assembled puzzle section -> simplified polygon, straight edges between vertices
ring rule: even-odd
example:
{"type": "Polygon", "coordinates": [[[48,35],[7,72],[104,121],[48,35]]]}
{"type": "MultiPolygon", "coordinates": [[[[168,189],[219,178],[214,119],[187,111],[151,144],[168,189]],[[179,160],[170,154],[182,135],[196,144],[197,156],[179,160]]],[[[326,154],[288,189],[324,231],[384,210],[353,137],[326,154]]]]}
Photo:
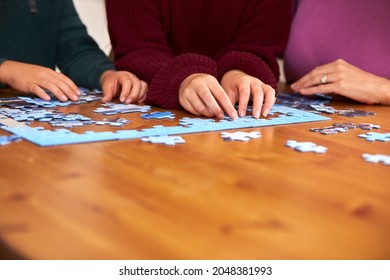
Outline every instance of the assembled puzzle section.
{"type": "MultiPolygon", "coordinates": [[[[316,114],[276,104],[271,110],[267,119],[256,119],[249,115],[235,120],[228,118],[218,121],[214,119],[202,118],[183,118],[179,120],[179,125],[173,126],[167,126],[157,125],[140,130],[124,130],[96,132],[92,130],[84,133],[76,133],[66,129],[59,129],[51,130],[40,127],[31,127],[28,125],[30,121],[46,121],[50,123],[54,126],[61,126],[69,128],[86,124],[95,124],[100,125],[109,124],[113,126],[122,126],[128,122],[124,118],[108,119],[100,121],[95,121],[77,114],[57,115],[52,111],[47,111],[41,107],[51,107],[50,102],[57,104],[55,100],[51,101],[44,101],[34,98],[23,98],[22,101],[17,100],[9,101],[0,104],[0,107],[4,105],[12,108],[0,109],[0,114],[3,114],[3,118],[1,128],[40,146],[52,146],[102,141],[115,140],[137,139],[146,137],[166,135],[167,136],[218,131],[290,124],[321,121],[329,120],[329,118],[316,114]],[[9,105],[13,102],[12,106],[9,105]]],[[[104,103],[101,108],[97,108],[94,112],[108,116],[118,114],[139,112],[144,113],[148,112],[152,108],[149,106],[143,106],[131,104],[104,103]]],[[[145,114],[139,116],[147,121],[152,118],[167,118],[172,119],[176,116],[170,112],[153,112],[155,113],[145,114]]],[[[90,97],[86,96],[82,102],[88,102],[99,100],[99,97],[90,97]]]]}

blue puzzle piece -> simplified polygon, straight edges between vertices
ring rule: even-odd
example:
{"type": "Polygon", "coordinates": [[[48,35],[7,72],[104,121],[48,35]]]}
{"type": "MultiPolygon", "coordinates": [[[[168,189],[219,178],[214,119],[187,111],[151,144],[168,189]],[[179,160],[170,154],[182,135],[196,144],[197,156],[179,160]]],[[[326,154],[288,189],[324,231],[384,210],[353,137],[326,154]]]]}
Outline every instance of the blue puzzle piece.
{"type": "Polygon", "coordinates": [[[390,141],[390,133],[381,133],[373,132],[369,132],[365,134],[360,134],[359,137],[364,138],[366,138],[367,141],[379,141],[386,142],[390,141]]]}
{"type": "Polygon", "coordinates": [[[141,114],[141,117],[144,119],[164,119],[166,118],[171,119],[175,119],[175,114],[171,113],[173,112],[165,111],[167,112],[153,112],[149,114],[141,114]]]}

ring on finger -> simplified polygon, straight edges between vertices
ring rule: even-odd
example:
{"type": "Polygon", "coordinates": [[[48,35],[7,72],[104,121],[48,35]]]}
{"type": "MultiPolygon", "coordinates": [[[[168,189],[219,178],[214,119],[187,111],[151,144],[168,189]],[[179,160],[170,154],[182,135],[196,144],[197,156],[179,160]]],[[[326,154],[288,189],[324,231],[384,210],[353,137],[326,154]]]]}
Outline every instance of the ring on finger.
{"type": "Polygon", "coordinates": [[[322,74],[320,81],[320,84],[327,84],[328,83],[328,79],[327,74],[323,73],[325,74],[322,74]]]}

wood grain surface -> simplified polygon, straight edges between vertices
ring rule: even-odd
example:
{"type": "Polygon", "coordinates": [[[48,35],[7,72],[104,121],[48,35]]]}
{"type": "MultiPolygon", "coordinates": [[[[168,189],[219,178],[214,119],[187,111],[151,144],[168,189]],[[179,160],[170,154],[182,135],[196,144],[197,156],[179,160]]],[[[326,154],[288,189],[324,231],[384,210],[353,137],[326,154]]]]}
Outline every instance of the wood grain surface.
{"type": "MultiPolygon", "coordinates": [[[[43,148],[23,140],[0,148],[0,239],[6,249],[0,250],[1,258],[53,259],[390,259],[390,166],[368,163],[361,158],[363,153],[390,154],[390,142],[369,142],[356,136],[366,132],[359,129],[337,135],[326,135],[310,132],[310,128],[327,126],[337,122],[373,123],[381,125],[379,132],[390,132],[390,107],[364,105],[346,101],[335,101],[331,105],[339,109],[351,107],[376,112],[375,116],[351,118],[333,115],[331,121],[247,129],[243,131],[260,131],[263,137],[246,142],[224,142],[218,132],[183,135],[187,143],[171,146],[144,143],[139,140],[112,141],[43,148]],[[289,139],[300,141],[310,141],[329,148],[326,154],[301,153],[284,146],[289,139]]],[[[174,111],[177,115],[176,120],[142,120],[138,113],[121,115],[132,121],[121,129],[141,129],[155,124],[176,125],[179,118],[190,115],[182,111],[174,111]]],[[[98,101],[89,104],[62,108],[65,112],[78,112],[96,119],[104,118],[91,110],[101,105],[98,101]]],[[[91,126],[71,129],[78,132],[91,130],[91,126]]],[[[96,130],[118,130],[110,126],[92,128],[96,130]]],[[[2,90],[1,97],[18,93],[2,90]]],[[[0,135],[8,135],[5,131],[0,130],[0,135]]]]}

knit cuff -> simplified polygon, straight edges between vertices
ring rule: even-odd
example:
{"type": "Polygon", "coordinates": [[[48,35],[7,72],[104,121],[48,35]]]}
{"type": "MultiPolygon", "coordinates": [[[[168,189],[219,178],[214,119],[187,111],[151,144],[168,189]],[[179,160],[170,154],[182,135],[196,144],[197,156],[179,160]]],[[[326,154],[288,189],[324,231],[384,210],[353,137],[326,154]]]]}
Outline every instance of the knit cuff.
{"type": "MultiPolygon", "coordinates": [[[[240,70],[251,76],[255,77],[259,79],[264,83],[269,85],[275,89],[277,89],[277,84],[278,78],[275,77],[273,72],[270,67],[263,60],[257,56],[253,54],[245,52],[239,52],[235,51],[227,54],[220,59],[217,64],[218,70],[218,78],[220,81],[225,73],[231,70],[240,70]]],[[[274,71],[278,72],[278,68],[274,71]]]]}
{"type": "Polygon", "coordinates": [[[189,76],[196,73],[202,73],[211,75],[216,77],[217,73],[217,69],[215,61],[208,57],[192,53],[187,53],[176,57],[166,66],[160,70],[152,80],[149,86],[147,97],[145,102],[149,104],[156,105],[168,109],[180,109],[181,107],[179,100],[179,89],[183,80],[189,76]]]}

